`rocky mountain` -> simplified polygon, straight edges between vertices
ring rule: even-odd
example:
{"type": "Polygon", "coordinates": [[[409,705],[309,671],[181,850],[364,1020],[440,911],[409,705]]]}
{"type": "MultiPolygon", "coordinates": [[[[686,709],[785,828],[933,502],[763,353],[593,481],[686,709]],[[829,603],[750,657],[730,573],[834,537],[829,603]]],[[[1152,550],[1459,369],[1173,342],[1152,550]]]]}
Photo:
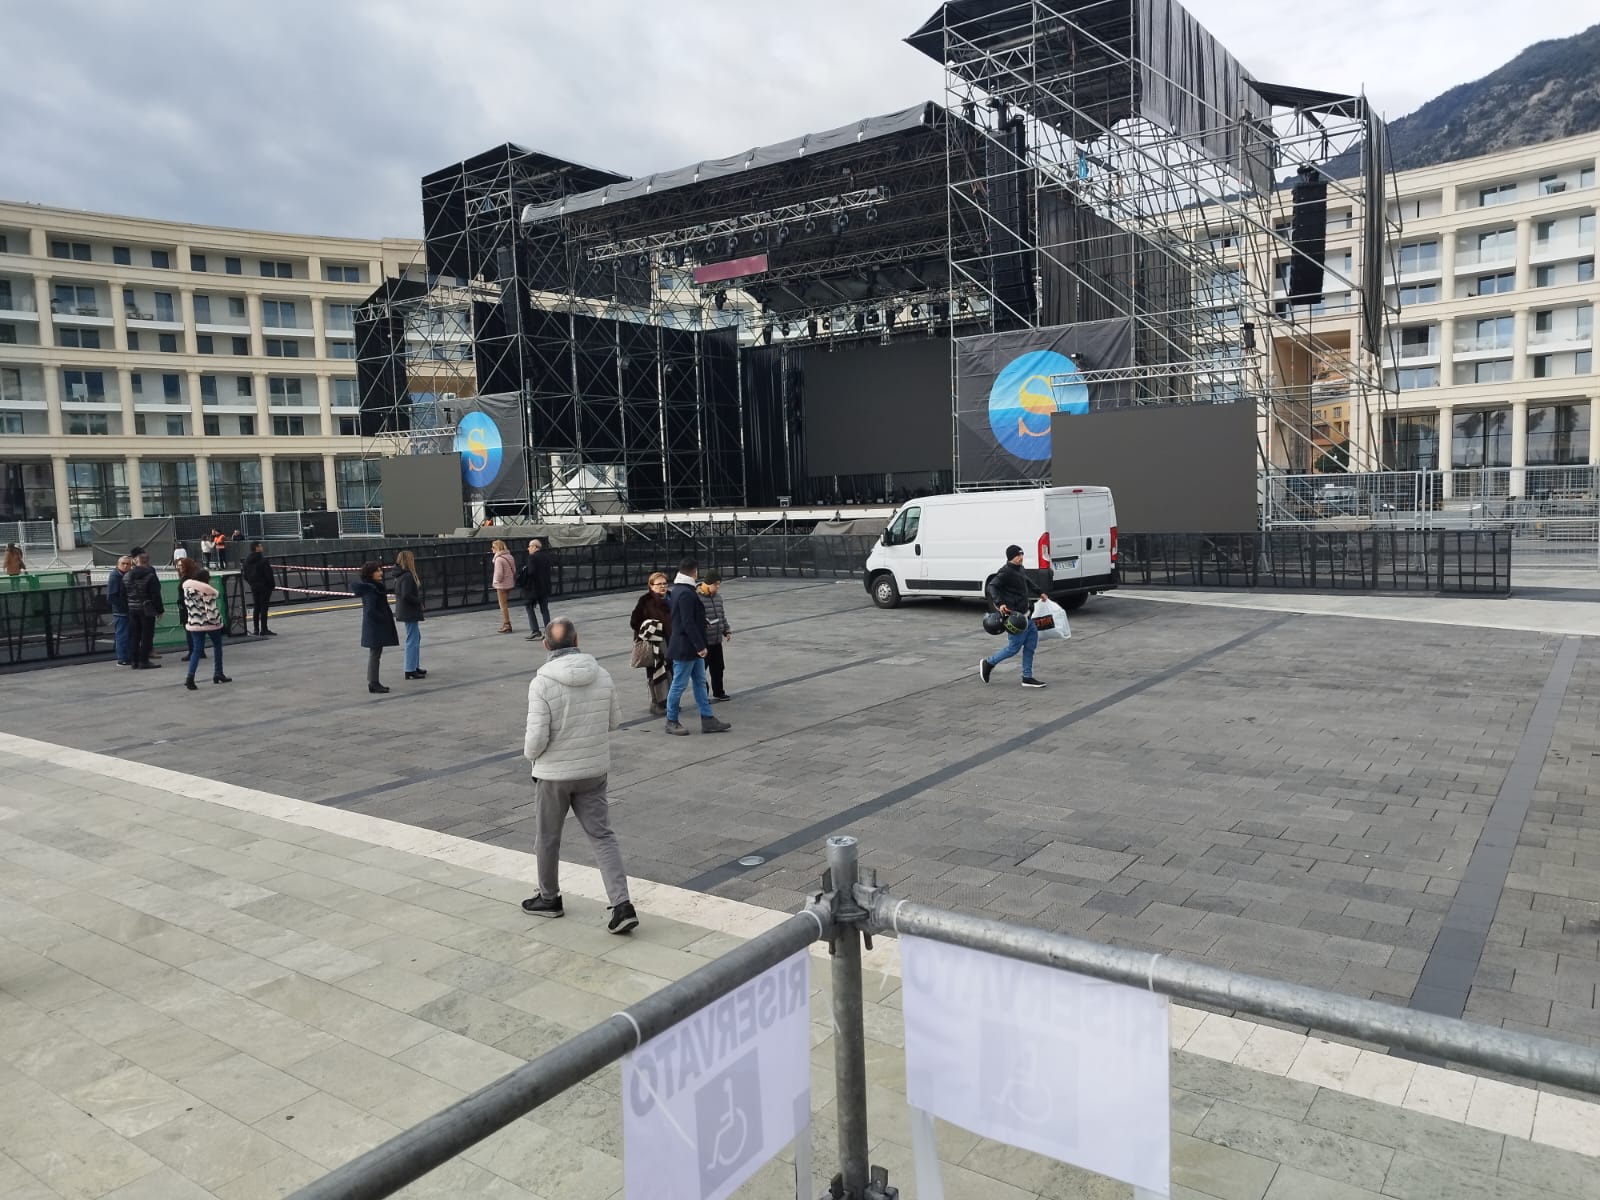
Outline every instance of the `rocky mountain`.
{"type": "MultiPolygon", "coordinates": [[[[1489,75],[1451,89],[1389,125],[1395,169],[1402,170],[1458,160],[1554,140],[1600,129],[1600,28],[1600,23],[1571,37],[1538,42],[1489,75]]],[[[1529,15],[1536,13],[1537,5],[1529,6],[1529,15]]]]}

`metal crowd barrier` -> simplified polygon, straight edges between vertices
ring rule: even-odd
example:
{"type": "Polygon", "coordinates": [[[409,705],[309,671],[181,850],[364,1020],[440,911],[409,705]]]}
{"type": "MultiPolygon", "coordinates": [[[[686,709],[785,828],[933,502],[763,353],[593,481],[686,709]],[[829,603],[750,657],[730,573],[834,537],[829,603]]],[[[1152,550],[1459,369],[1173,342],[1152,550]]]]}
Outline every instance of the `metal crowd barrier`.
{"type": "MultiPolygon", "coordinates": [[[[0,584],[0,667],[108,656],[114,651],[114,622],[105,593],[105,570],[70,572],[70,581],[54,586],[22,587],[2,576],[0,584]]],[[[225,603],[228,636],[242,636],[247,632],[246,589],[237,574],[229,572],[212,575],[225,603]]],[[[163,579],[163,595],[166,612],[157,625],[155,644],[160,648],[184,644],[185,638],[178,612],[175,581],[168,573],[163,579]]]]}
{"type": "Polygon", "coordinates": [[[828,1195],[833,1200],[895,1200],[885,1170],[869,1164],[861,948],[875,934],[910,935],[1146,990],[1157,994],[1351,1037],[1452,1062],[1600,1095],[1600,1050],[1236,972],[1158,954],[1110,946],[1026,926],[962,914],[898,897],[876,884],[875,873],[860,881],[856,838],[828,837],[822,890],[799,914],[512,1072],[298,1191],[288,1200],[378,1200],[403,1188],[476,1144],[817,940],[830,941],[839,1172],[828,1195]]]}

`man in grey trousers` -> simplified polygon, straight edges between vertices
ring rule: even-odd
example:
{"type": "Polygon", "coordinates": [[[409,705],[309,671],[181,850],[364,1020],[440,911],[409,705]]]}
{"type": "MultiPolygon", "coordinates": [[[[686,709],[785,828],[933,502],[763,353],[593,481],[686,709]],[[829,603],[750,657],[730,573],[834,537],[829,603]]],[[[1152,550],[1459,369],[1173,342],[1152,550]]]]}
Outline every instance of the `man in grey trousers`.
{"type": "Polygon", "coordinates": [[[607,785],[610,762],[609,735],[620,726],[620,709],[612,679],[590,654],[579,651],[577,629],[571,620],[559,616],[545,625],[543,642],[550,655],[529,684],[524,754],[531,761],[537,801],[535,856],[539,893],[521,902],[524,910],[533,915],[557,919],[564,914],[558,879],[561,830],[570,810],[590,840],[608,897],[610,933],[629,934],[639,923],[630,898],[619,843],[609,824],[607,785]]]}

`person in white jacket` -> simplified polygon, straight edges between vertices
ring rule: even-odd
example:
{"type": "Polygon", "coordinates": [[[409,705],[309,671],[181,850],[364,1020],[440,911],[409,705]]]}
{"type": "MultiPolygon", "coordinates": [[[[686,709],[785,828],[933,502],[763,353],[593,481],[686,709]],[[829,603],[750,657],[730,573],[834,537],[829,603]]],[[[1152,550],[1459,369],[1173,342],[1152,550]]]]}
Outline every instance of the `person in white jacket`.
{"type": "Polygon", "coordinates": [[[521,902],[524,910],[533,915],[556,919],[564,914],[558,878],[562,826],[570,810],[590,840],[608,897],[611,934],[627,934],[638,926],[638,916],[631,902],[619,843],[609,823],[607,786],[610,763],[610,734],[620,726],[620,709],[612,679],[592,655],[579,651],[577,629],[571,620],[560,616],[546,623],[543,640],[550,657],[530,681],[524,755],[531,763],[537,798],[535,852],[539,893],[521,902]]]}

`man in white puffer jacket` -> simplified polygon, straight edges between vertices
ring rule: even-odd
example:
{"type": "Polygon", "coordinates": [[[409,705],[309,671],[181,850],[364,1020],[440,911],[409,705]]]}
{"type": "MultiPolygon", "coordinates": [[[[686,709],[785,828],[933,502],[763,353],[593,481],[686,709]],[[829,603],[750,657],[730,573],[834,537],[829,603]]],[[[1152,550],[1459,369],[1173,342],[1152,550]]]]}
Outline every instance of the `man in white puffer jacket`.
{"type": "Polygon", "coordinates": [[[537,800],[535,856],[539,893],[521,902],[525,912],[554,919],[564,914],[558,878],[562,826],[570,810],[590,840],[607,894],[610,909],[609,932],[626,935],[638,926],[638,917],[629,898],[628,883],[617,838],[609,825],[607,788],[610,759],[610,733],[620,726],[620,709],[612,679],[592,656],[579,650],[576,626],[567,618],[559,617],[546,623],[544,643],[551,656],[530,681],[524,754],[531,761],[537,800]]]}

